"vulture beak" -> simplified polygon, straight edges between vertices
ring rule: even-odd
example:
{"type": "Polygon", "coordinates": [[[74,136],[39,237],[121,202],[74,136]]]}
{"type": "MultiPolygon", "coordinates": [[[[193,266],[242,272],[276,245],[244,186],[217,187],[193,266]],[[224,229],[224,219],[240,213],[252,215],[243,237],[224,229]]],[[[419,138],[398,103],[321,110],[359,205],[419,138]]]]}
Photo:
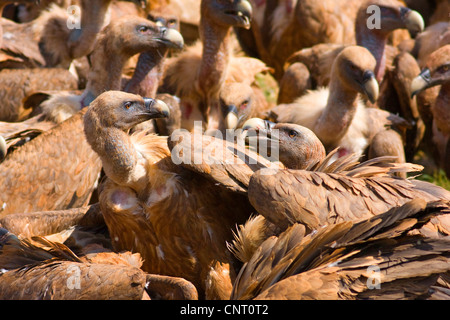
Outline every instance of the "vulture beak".
{"type": "Polygon", "coordinates": [[[272,129],[276,124],[275,123],[268,120],[264,120],[259,118],[251,118],[245,122],[243,126],[243,130],[248,130],[246,131],[254,130],[258,132],[261,131],[266,132],[270,132],[272,129]]]}
{"type": "Polygon", "coordinates": [[[267,120],[263,120],[259,118],[251,118],[244,123],[243,128],[244,136],[246,141],[251,148],[256,148],[257,151],[259,149],[255,146],[260,146],[260,148],[266,148],[266,150],[269,150],[269,146],[274,142],[279,140],[278,131],[273,136],[272,129],[277,124],[267,120]]]}
{"type": "Polygon", "coordinates": [[[0,161],[1,161],[6,157],[7,151],[7,147],[5,139],[1,136],[0,137],[0,161]]]}
{"type": "Polygon", "coordinates": [[[370,101],[371,103],[375,103],[377,101],[379,93],[379,86],[377,81],[373,72],[369,70],[368,70],[364,72],[363,77],[362,87],[364,92],[370,101]]]}
{"type": "Polygon", "coordinates": [[[421,91],[431,86],[431,76],[430,71],[428,68],[424,68],[421,72],[411,83],[411,98],[421,91]]]}
{"type": "Polygon", "coordinates": [[[238,2],[235,9],[236,10],[236,14],[239,18],[241,21],[241,26],[246,29],[250,29],[251,25],[252,13],[252,7],[249,1],[245,0],[238,0],[238,2]]]}
{"type": "Polygon", "coordinates": [[[146,110],[147,115],[152,119],[157,118],[166,118],[170,116],[170,112],[169,108],[166,103],[160,100],[148,98],[144,98],[144,102],[146,110]]]}
{"type": "Polygon", "coordinates": [[[410,8],[401,8],[400,11],[401,18],[407,28],[413,36],[423,31],[425,26],[424,20],[423,19],[421,15],[417,11],[409,9],[410,8]]]}
{"type": "Polygon", "coordinates": [[[157,39],[165,43],[169,47],[177,49],[182,49],[184,45],[184,40],[181,34],[176,30],[171,28],[161,27],[160,28],[160,37],[157,39]]]}
{"type": "Polygon", "coordinates": [[[238,116],[238,111],[236,106],[234,105],[230,105],[229,107],[228,105],[228,110],[227,114],[225,118],[225,123],[226,129],[236,129],[237,126],[239,121],[238,116]]]}

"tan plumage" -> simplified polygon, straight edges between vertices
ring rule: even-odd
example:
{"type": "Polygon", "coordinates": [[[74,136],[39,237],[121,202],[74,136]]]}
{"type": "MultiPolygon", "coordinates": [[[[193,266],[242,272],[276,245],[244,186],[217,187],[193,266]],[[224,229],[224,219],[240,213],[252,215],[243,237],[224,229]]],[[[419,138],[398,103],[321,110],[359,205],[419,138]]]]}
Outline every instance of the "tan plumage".
{"type": "Polygon", "coordinates": [[[449,215],[449,201],[434,202],[428,203],[421,199],[415,199],[399,207],[394,208],[375,217],[357,222],[344,222],[327,225],[313,233],[305,235],[304,227],[300,224],[294,224],[278,236],[268,238],[255,252],[251,259],[245,263],[233,287],[232,299],[313,299],[317,300],[390,299],[441,299],[448,296],[448,287],[444,285],[449,269],[448,239],[434,239],[417,236],[404,236],[407,232],[411,233],[435,217],[449,215]]]}

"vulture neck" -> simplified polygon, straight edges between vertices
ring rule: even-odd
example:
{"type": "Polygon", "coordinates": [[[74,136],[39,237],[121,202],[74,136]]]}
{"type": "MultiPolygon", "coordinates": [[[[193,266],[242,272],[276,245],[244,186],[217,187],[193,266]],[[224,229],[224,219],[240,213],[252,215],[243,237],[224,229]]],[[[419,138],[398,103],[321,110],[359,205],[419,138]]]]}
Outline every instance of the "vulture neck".
{"type": "Polygon", "coordinates": [[[109,8],[110,0],[98,0],[92,1],[81,1],[81,29],[73,29],[70,34],[68,42],[69,53],[72,59],[75,59],[87,55],[93,50],[97,36],[104,25],[106,16],[109,8]]]}
{"type": "Polygon", "coordinates": [[[202,40],[203,46],[202,58],[197,78],[199,89],[205,97],[218,97],[218,92],[225,78],[228,64],[230,57],[230,41],[231,27],[223,27],[218,25],[206,18],[202,17],[201,22],[200,35],[202,40]]]}
{"type": "Polygon", "coordinates": [[[90,102],[102,93],[106,91],[115,90],[121,90],[121,81],[123,68],[129,57],[122,54],[116,50],[107,47],[106,45],[99,44],[94,51],[91,58],[92,65],[88,77],[88,81],[84,93],[83,105],[86,106],[90,104],[90,102]],[[105,53],[109,53],[107,57],[105,57],[105,53]]]}
{"type": "Polygon", "coordinates": [[[378,83],[382,82],[385,72],[386,64],[386,59],[385,50],[387,42],[387,35],[379,32],[375,32],[365,27],[363,27],[357,32],[356,37],[357,45],[364,47],[370,51],[376,60],[376,66],[374,71],[376,79],[378,83]]]}
{"type": "Polygon", "coordinates": [[[200,34],[202,40],[203,46],[202,58],[197,77],[197,84],[201,94],[205,103],[203,109],[207,116],[207,124],[206,131],[222,130],[221,111],[218,102],[220,89],[225,79],[228,65],[231,53],[230,39],[231,27],[224,27],[218,25],[206,18],[202,17],[201,23],[200,34]]]}
{"type": "Polygon", "coordinates": [[[133,145],[129,136],[123,131],[114,127],[102,127],[100,119],[96,116],[89,116],[85,121],[85,134],[92,148],[99,156],[106,174],[110,178],[116,183],[120,185],[126,185],[138,191],[141,187],[133,176],[134,169],[137,167],[138,155],[136,150],[133,145]]]}
{"type": "Polygon", "coordinates": [[[160,49],[155,52],[151,51],[144,52],[140,54],[133,76],[127,84],[124,91],[140,95],[144,97],[149,97],[154,98],[157,92],[158,86],[162,77],[163,71],[163,61],[167,54],[167,49],[160,49]]]}
{"type": "Polygon", "coordinates": [[[352,89],[341,80],[336,72],[335,68],[333,68],[331,81],[329,87],[329,93],[326,107],[325,108],[318,120],[315,127],[315,132],[319,138],[326,147],[332,146],[342,138],[346,133],[351,124],[356,112],[358,100],[358,92],[352,89]]]}

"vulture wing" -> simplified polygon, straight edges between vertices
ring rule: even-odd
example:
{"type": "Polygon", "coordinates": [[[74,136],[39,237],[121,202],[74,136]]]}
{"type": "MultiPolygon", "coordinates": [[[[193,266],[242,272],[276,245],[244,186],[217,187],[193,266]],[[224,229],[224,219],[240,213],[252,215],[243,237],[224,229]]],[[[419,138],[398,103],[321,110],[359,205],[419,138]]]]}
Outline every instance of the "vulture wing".
{"type": "Polygon", "coordinates": [[[201,134],[192,134],[186,131],[179,131],[168,139],[169,148],[172,154],[172,160],[176,163],[188,169],[196,172],[212,180],[218,184],[230,190],[239,192],[246,193],[250,178],[254,172],[262,168],[271,168],[280,169],[284,166],[278,163],[272,162],[245,147],[243,143],[237,143],[201,134]]]}
{"type": "Polygon", "coordinates": [[[439,276],[448,271],[450,254],[448,250],[448,239],[428,239],[415,236],[404,236],[408,232],[420,227],[434,217],[450,213],[449,201],[439,201],[427,203],[421,199],[415,199],[400,207],[394,208],[378,216],[354,223],[349,221],[329,225],[304,237],[303,225],[294,224],[277,237],[271,237],[262,244],[249,262],[245,264],[235,282],[232,298],[237,299],[334,299],[379,298],[385,299],[407,298],[432,295],[430,287],[436,285],[439,276]],[[377,290],[368,290],[378,283],[368,282],[374,280],[373,275],[378,276],[377,280],[381,287],[377,290]]]}

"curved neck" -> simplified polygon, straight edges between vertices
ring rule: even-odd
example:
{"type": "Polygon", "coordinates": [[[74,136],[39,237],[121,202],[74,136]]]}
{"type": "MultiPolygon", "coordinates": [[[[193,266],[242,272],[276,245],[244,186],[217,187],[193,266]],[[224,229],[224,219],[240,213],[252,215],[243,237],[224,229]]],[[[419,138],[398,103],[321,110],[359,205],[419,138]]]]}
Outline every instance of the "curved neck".
{"type": "Polygon", "coordinates": [[[113,47],[115,46],[109,42],[107,36],[101,38],[98,44],[91,55],[91,69],[88,75],[88,81],[84,92],[89,92],[94,98],[106,91],[113,90],[121,90],[121,84],[123,68],[129,57],[113,47]]]}
{"type": "Polygon", "coordinates": [[[202,58],[197,77],[197,84],[201,92],[206,96],[212,97],[218,95],[218,92],[225,78],[228,64],[231,52],[230,39],[231,27],[220,26],[206,18],[201,19],[200,35],[202,40],[203,46],[202,58]]]}
{"type": "Polygon", "coordinates": [[[117,128],[103,128],[100,123],[97,117],[92,117],[89,110],[85,119],[85,124],[84,128],[86,137],[93,150],[98,154],[102,162],[104,170],[108,177],[118,184],[137,188],[137,183],[133,177],[133,173],[136,167],[138,160],[137,152],[132,144],[129,136],[124,132],[117,128]]]}
{"type": "Polygon", "coordinates": [[[151,51],[140,53],[138,61],[132,77],[125,87],[124,91],[140,95],[144,97],[155,97],[157,92],[158,86],[162,77],[163,71],[163,61],[167,54],[167,49],[161,49],[155,52],[151,51]]]}
{"type": "Polygon", "coordinates": [[[314,131],[326,147],[328,147],[339,141],[347,132],[350,126],[356,112],[358,99],[358,92],[350,88],[344,84],[335,72],[332,72],[332,78],[329,87],[329,94],[326,106],[316,124],[314,131]]]}
{"type": "Polygon", "coordinates": [[[81,15],[80,28],[75,28],[71,31],[68,42],[68,46],[70,57],[74,59],[82,57],[88,54],[93,50],[97,36],[104,24],[111,0],[98,0],[94,1],[90,1],[81,1],[81,15]]]}

